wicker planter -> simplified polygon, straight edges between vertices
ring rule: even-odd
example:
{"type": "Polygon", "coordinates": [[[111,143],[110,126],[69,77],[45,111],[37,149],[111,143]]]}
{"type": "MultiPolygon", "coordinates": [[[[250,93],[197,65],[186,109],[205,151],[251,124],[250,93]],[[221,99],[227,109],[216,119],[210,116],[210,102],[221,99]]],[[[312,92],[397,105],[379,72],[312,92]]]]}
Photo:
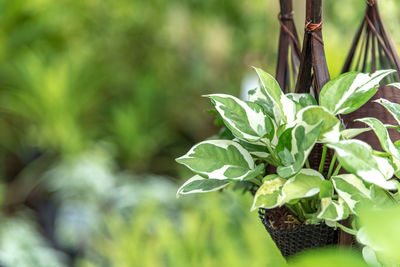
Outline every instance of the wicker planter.
{"type": "Polygon", "coordinates": [[[297,226],[293,229],[277,229],[272,227],[269,219],[268,218],[268,211],[264,209],[259,209],[259,215],[262,222],[283,256],[286,258],[307,249],[327,246],[332,245],[337,245],[338,241],[338,231],[324,224],[316,225],[301,225],[297,226]]]}

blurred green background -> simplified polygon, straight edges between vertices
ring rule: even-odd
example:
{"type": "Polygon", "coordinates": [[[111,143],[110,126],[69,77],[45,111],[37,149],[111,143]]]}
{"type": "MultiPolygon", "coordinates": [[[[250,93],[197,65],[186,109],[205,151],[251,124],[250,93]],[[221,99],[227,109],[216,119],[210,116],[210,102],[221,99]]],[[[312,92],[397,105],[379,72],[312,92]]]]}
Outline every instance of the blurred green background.
{"type": "MultiPolygon", "coordinates": [[[[238,95],[244,80],[252,75],[251,66],[258,66],[273,74],[275,70],[279,25],[277,18],[279,11],[278,1],[264,0],[243,1],[235,0],[95,0],[77,1],[67,0],[0,1],[0,167],[1,181],[0,266],[276,266],[284,262],[255,214],[249,212],[251,197],[235,191],[175,199],[176,189],[190,174],[174,162],[174,158],[183,154],[195,143],[217,132],[218,128],[213,125],[214,117],[206,112],[212,106],[200,95],[217,92],[238,95]]],[[[324,5],[324,37],[328,63],[332,77],[339,73],[356,30],[362,18],[365,5],[363,0],[325,0],[324,5]]],[[[396,0],[381,1],[382,15],[397,47],[400,43],[400,3],[396,0]]],[[[305,0],[294,0],[297,30],[302,36],[305,0]]]]}

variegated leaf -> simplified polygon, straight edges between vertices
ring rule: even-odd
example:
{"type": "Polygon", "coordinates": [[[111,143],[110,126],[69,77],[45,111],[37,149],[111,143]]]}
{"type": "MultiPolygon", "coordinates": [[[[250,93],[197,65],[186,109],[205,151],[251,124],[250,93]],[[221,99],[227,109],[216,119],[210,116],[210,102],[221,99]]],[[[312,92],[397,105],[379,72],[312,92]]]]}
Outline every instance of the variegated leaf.
{"type": "Polygon", "coordinates": [[[317,141],[322,143],[329,142],[335,142],[339,141],[340,137],[341,124],[339,120],[329,112],[326,108],[318,106],[311,106],[303,109],[297,114],[297,118],[296,122],[300,124],[317,125],[321,122],[323,122],[323,126],[317,141]]]}
{"type": "Polygon", "coordinates": [[[265,137],[272,141],[274,134],[274,125],[270,117],[266,115],[261,107],[254,103],[243,101],[230,95],[218,94],[211,95],[207,95],[211,100],[216,109],[221,116],[225,124],[231,131],[233,135],[242,140],[253,142],[257,141],[264,137],[265,137]]]}
{"type": "Polygon", "coordinates": [[[320,199],[324,198],[333,197],[334,193],[334,188],[332,182],[332,180],[324,180],[320,185],[320,191],[319,195],[320,199]]]}
{"type": "Polygon", "coordinates": [[[334,176],[331,179],[335,189],[338,194],[346,203],[350,209],[353,213],[357,214],[357,208],[360,203],[369,203],[371,199],[371,191],[366,187],[361,179],[356,176],[352,174],[344,174],[340,175],[334,176]]]}
{"type": "Polygon", "coordinates": [[[196,145],[185,155],[175,160],[186,166],[194,172],[209,179],[228,180],[241,180],[250,179],[262,173],[264,167],[262,164],[256,167],[253,159],[249,153],[244,148],[234,141],[226,140],[207,140],[209,141],[204,141],[196,145]]]}
{"type": "Polygon", "coordinates": [[[318,105],[317,101],[315,99],[311,94],[305,93],[289,93],[285,95],[296,104],[296,112],[300,111],[303,108],[310,106],[314,106],[318,105]]]}
{"type": "Polygon", "coordinates": [[[375,185],[371,185],[370,189],[371,193],[372,200],[376,207],[380,207],[389,206],[394,204],[398,204],[398,200],[395,200],[394,195],[390,192],[375,185]]]}
{"type": "MultiPolygon", "coordinates": [[[[341,135],[343,138],[344,139],[351,139],[365,132],[367,132],[373,130],[369,127],[367,128],[352,128],[346,129],[341,131],[341,135]]],[[[384,124],[384,127],[387,129],[394,129],[398,131],[400,130],[399,126],[396,126],[388,124],[384,124]]]]}
{"type": "Polygon", "coordinates": [[[324,181],[324,177],[317,171],[312,169],[302,169],[293,177],[288,180],[284,185],[282,189],[283,194],[285,197],[283,201],[286,203],[292,201],[290,200],[305,198],[313,196],[319,193],[320,189],[320,184],[324,181]]]}
{"type": "Polygon", "coordinates": [[[363,105],[376,93],[378,85],[382,79],[393,72],[393,70],[381,70],[372,74],[368,74],[353,72],[345,73],[330,81],[322,88],[319,98],[320,105],[325,107],[333,114],[348,114],[359,108],[363,105]]]}
{"type": "Polygon", "coordinates": [[[267,152],[269,151],[268,150],[264,143],[260,142],[255,142],[251,143],[235,138],[233,141],[237,142],[253,156],[257,158],[263,159],[266,160],[271,158],[271,154],[267,152]]]}
{"type": "Polygon", "coordinates": [[[344,139],[351,139],[365,132],[371,131],[373,129],[369,128],[349,128],[351,129],[346,129],[341,131],[341,135],[343,138],[344,139]]]}
{"type": "Polygon", "coordinates": [[[322,198],[321,201],[321,210],[319,214],[318,213],[317,218],[326,220],[331,221],[338,221],[346,219],[349,215],[349,211],[348,208],[344,202],[340,197],[338,201],[332,199],[332,198],[327,197],[329,198],[322,198]]]}
{"type": "Polygon", "coordinates": [[[283,166],[279,166],[277,169],[277,173],[284,178],[288,178],[296,174],[303,167],[308,156],[316,142],[318,138],[323,127],[323,122],[318,123],[320,124],[315,125],[297,124],[295,127],[287,129],[280,137],[276,149],[276,154],[280,161],[283,166]]]}
{"type": "Polygon", "coordinates": [[[400,160],[394,157],[392,159],[394,171],[395,176],[398,178],[400,178],[400,160]]]}
{"type": "Polygon", "coordinates": [[[400,89],[400,83],[392,83],[387,85],[388,86],[392,86],[398,89],[400,89]]]}
{"type": "Polygon", "coordinates": [[[249,100],[262,106],[268,113],[272,115],[278,126],[282,123],[286,123],[291,122],[295,119],[296,107],[295,103],[286,96],[282,91],[279,85],[275,79],[269,74],[258,68],[255,68],[259,78],[261,85],[261,87],[249,92],[249,100]]]}
{"type": "Polygon", "coordinates": [[[400,160],[400,150],[394,145],[384,124],[377,119],[375,118],[365,118],[361,119],[358,119],[358,121],[362,122],[368,125],[375,133],[379,140],[384,151],[388,152],[390,154],[400,160]]]}
{"type": "Polygon", "coordinates": [[[335,150],[339,161],[346,170],[351,173],[356,175],[369,183],[375,184],[386,189],[397,189],[397,182],[388,179],[392,178],[394,170],[390,163],[385,158],[372,155],[372,148],[364,142],[357,140],[346,140],[335,143],[328,144],[329,147],[335,150]]]}
{"type": "Polygon", "coordinates": [[[391,115],[395,118],[398,124],[400,124],[400,104],[395,103],[391,102],[388,100],[381,98],[374,101],[380,104],[389,111],[391,115]]]}
{"type": "Polygon", "coordinates": [[[187,181],[179,188],[177,192],[177,196],[182,195],[197,193],[205,193],[219,190],[225,187],[231,183],[230,181],[225,180],[211,179],[207,179],[202,177],[198,175],[195,175],[187,181]]]}
{"type": "Polygon", "coordinates": [[[254,210],[258,208],[264,208],[271,209],[280,206],[285,196],[282,193],[282,187],[286,181],[279,177],[274,177],[276,178],[264,180],[264,182],[261,187],[257,190],[251,210],[254,210]]]}

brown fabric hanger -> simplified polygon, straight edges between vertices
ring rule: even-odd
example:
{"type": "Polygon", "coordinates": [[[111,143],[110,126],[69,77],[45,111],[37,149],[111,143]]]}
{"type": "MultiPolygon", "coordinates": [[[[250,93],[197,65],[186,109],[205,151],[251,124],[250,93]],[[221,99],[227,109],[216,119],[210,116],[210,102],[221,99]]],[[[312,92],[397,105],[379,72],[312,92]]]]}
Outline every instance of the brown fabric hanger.
{"type": "Polygon", "coordinates": [[[292,0],[280,0],[280,13],[278,17],[281,26],[280,33],[279,41],[278,60],[276,71],[276,78],[282,90],[286,93],[294,92],[296,80],[300,63],[300,56],[301,52],[300,43],[295,25],[293,18],[293,9],[292,0]]]}
{"type": "Polygon", "coordinates": [[[322,23],[321,19],[322,13],[322,0],[307,0],[306,5],[306,16],[305,31],[299,73],[296,86],[296,92],[301,93],[310,92],[317,98],[321,89],[325,83],[329,81],[330,77],[327,65],[322,34],[322,23]]]}
{"type": "MultiPolygon", "coordinates": [[[[384,69],[395,69],[397,72],[388,77],[382,84],[386,84],[400,81],[400,60],[394,45],[389,36],[380,14],[378,6],[378,0],[367,0],[367,5],[364,17],[354,39],[344,66],[342,72],[354,71],[369,72],[373,73],[377,70],[384,69]]],[[[380,105],[372,101],[381,98],[385,98],[393,102],[400,102],[400,90],[386,85],[383,85],[372,99],[360,109],[342,117],[344,124],[346,128],[361,128],[367,126],[359,122],[354,122],[354,119],[366,117],[373,117],[377,118],[386,124],[392,124],[397,125],[396,120],[380,105]]],[[[381,146],[379,141],[373,132],[367,132],[356,137],[371,144],[374,149],[381,150],[381,146]]],[[[389,129],[389,133],[393,141],[400,139],[400,133],[393,129],[389,129]]]]}

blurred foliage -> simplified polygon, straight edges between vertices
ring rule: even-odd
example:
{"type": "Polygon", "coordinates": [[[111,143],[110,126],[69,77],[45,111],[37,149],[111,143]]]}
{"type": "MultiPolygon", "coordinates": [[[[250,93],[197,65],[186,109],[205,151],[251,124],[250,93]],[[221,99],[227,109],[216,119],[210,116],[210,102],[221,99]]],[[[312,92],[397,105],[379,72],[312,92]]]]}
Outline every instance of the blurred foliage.
{"type": "MultiPolygon", "coordinates": [[[[249,201],[233,195],[175,199],[176,184],[171,181],[185,174],[172,159],[184,153],[194,143],[218,132],[212,123],[213,117],[203,112],[211,107],[207,100],[199,100],[199,95],[216,92],[238,95],[242,81],[248,79],[252,64],[273,73],[275,69],[279,24],[277,19],[278,1],[258,0],[250,1],[228,0],[88,0],[84,1],[62,0],[0,1],[0,171],[2,179],[1,192],[2,205],[0,235],[0,265],[5,266],[72,266],[77,258],[82,266],[138,266],[223,265],[274,265],[282,260],[255,215],[248,212],[249,201]]],[[[361,20],[364,0],[324,1],[324,37],[328,63],[333,77],[339,73],[355,30],[361,20]]],[[[396,44],[400,45],[399,8],[398,0],[386,0],[381,3],[382,13],[396,44]]],[[[294,0],[296,21],[300,35],[304,24],[304,1],[294,0]]]]}
{"type": "MultiPolygon", "coordinates": [[[[95,241],[95,252],[99,255],[105,255],[109,266],[245,266],[279,266],[284,264],[284,260],[260,223],[255,213],[251,216],[247,216],[248,211],[242,201],[234,194],[215,194],[204,200],[198,202],[198,197],[184,200],[193,204],[182,209],[179,214],[163,205],[152,203],[143,203],[133,214],[130,220],[126,218],[113,217],[108,220],[106,234],[95,241]]],[[[86,262],[83,266],[108,266],[86,262]]],[[[250,199],[246,198],[248,207],[250,199]]]]}

